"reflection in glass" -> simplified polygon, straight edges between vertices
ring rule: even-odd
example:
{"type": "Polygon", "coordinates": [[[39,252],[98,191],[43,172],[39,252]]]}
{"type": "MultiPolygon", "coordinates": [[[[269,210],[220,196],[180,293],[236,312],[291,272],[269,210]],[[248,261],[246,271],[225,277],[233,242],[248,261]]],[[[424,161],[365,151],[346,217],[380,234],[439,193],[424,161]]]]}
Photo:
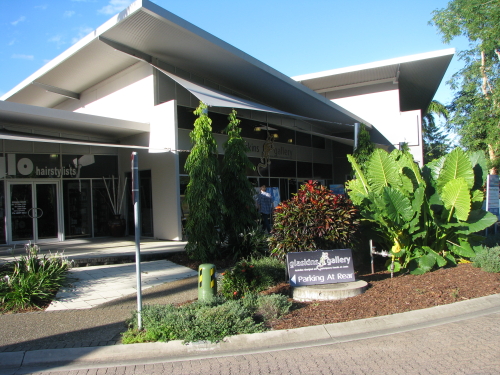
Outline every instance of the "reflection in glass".
{"type": "Polygon", "coordinates": [[[33,207],[32,196],[32,184],[16,184],[10,186],[11,219],[12,231],[12,241],[32,240],[34,236],[33,220],[29,215],[29,213],[33,207]]]}

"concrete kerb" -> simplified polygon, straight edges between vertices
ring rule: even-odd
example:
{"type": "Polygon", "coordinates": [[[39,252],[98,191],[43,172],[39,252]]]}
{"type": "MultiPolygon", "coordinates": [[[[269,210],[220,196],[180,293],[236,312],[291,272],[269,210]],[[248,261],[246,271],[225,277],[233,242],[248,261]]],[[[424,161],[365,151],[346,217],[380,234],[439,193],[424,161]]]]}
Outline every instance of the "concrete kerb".
{"type": "Polygon", "coordinates": [[[294,348],[323,345],[350,341],[398,333],[462,320],[493,313],[500,313],[500,294],[445,305],[397,314],[348,322],[286,330],[234,336],[227,338],[222,342],[216,344],[201,342],[184,345],[181,341],[173,341],[166,343],[151,343],[82,348],[36,350],[24,352],[8,352],[0,353],[0,369],[23,369],[39,367],[47,368],[57,366],[76,368],[89,368],[101,365],[123,365],[135,363],[151,363],[248,353],[265,352],[287,348],[294,348]]]}

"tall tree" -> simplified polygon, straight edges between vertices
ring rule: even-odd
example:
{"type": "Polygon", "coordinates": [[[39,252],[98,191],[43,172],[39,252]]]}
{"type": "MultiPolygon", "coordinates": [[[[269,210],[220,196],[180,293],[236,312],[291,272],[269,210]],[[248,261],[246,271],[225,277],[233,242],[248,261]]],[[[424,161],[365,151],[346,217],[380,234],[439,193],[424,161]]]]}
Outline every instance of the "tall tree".
{"type": "Polygon", "coordinates": [[[212,260],[217,258],[220,241],[220,229],[222,229],[222,216],[224,208],[221,196],[221,186],[218,173],[217,144],[212,133],[211,119],[208,117],[207,106],[201,102],[199,106],[193,113],[199,117],[195,120],[194,129],[190,132],[190,137],[193,147],[186,161],[185,168],[189,174],[190,180],[186,192],[186,200],[189,207],[189,215],[186,227],[188,242],[186,246],[186,251],[191,258],[204,262],[212,260]]]}
{"type": "Polygon", "coordinates": [[[234,255],[239,257],[250,255],[241,253],[247,248],[242,246],[243,234],[256,227],[256,223],[257,213],[253,196],[255,192],[253,187],[247,177],[247,170],[255,169],[254,165],[249,161],[247,154],[248,148],[240,134],[241,130],[239,126],[240,121],[236,117],[237,112],[233,109],[228,118],[229,123],[225,131],[229,137],[224,145],[224,162],[221,173],[222,189],[226,210],[224,217],[225,231],[229,240],[229,246],[234,255]]]}
{"type": "Polygon", "coordinates": [[[451,0],[446,8],[434,11],[431,23],[437,26],[445,42],[449,42],[453,39],[460,36],[466,37],[470,42],[469,49],[460,52],[459,56],[465,66],[452,77],[451,86],[456,92],[451,108],[451,117],[449,122],[461,137],[461,143],[470,150],[483,150],[488,156],[490,167],[490,173],[497,174],[500,163],[499,153],[500,147],[500,0],[451,0]]]}
{"type": "Polygon", "coordinates": [[[366,163],[370,158],[371,154],[375,151],[375,144],[371,140],[370,134],[367,129],[365,124],[360,124],[360,128],[359,130],[357,146],[356,150],[354,150],[353,155],[356,161],[363,171],[365,167],[366,163]]]}
{"type": "Polygon", "coordinates": [[[422,121],[424,154],[424,165],[431,161],[445,155],[450,148],[450,147],[447,137],[436,123],[435,116],[442,117],[448,120],[449,116],[449,112],[446,106],[437,101],[432,100],[422,117],[422,121]]]}

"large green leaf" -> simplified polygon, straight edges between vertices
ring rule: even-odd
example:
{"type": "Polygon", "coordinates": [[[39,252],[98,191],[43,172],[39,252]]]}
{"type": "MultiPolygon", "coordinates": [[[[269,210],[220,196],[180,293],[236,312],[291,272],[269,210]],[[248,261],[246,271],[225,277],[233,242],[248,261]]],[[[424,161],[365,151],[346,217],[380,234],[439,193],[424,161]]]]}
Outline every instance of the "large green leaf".
{"type": "Polygon", "coordinates": [[[442,198],[446,208],[450,213],[448,218],[448,222],[453,214],[453,211],[456,218],[462,221],[466,221],[469,215],[471,204],[469,189],[467,183],[461,176],[460,178],[451,180],[446,183],[443,188],[442,193],[442,198]]]}
{"type": "Polygon", "coordinates": [[[456,255],[466,258],[470,258],[475,256],[475,253],[471,246],[467,241],[466,238],[459,238],[458,240],[458,244],[449,242],[449,244],[448,248],[456,255]]]}
{"type": "Polygon", "coordinates": [[[366,178],[360,167],[353,156],[349,154],[348,153],[347,157],[352,167],[355,172],[356,178],[361,181],[361,186],[365,192],[365,194],[363,195],[367,195],[370,190],[367,179],[366,178]]]}
{"type": "Polygon", "coordinates": [[[428,163],[424,168],[431,172],[428,175],[428,181],[432,180],[437,181],[439,178],[443,169],[446,158],[446,156],[434,160],[428,163]]]}
{"type": "Polygon", "coordinates": [[[469,234],[476,233],[492,226],[497,220],[497,216],[489,212],[480,209],[478,210],[472,210],[469,215],[468,219],[466,223],[462,223],[463,227],[457,233],[469,234]]]}
{"type": "Polygon", "coordinates": [[[433,255],[429,254],[426,254],[419,258],[418,259],[419,268],[420,268],[426,272],[430,271],[435,265],[436,263],[436,259],[433,255]]]}
{"type": "Polygon", "coordinates": [[[455,148],[451,153],[447,155],[444,164],[443,169],[440,174],[437,182],[438,191],[442,192],[441,191],[447,183],[453,180],[460,178],[464,179],[469,189],[471,189],[474,185],[474,174],[472,169],[471,162],[469,158],[463,150],[459,148],[455,148]]]}
{"type": "Polygon", "coordinates": [[[475,182],[473,188],[476,189],[480,189],[486,183],[487,173],[488,175],[487,164],[486,159],[483,151],[477,151],[469,154],[470,159],[471,163],[474,173],[475,177],[475,182]]]}
{"type": "Polygon", "coordinates": [[[427,251],[430,256],[434,257],[438,266],[439,267],[443,267],[447,264],[447,260],[444,258],[431,248],[427,246],[422,246],[423,249],[427,251]]]}
{"type": "Polygon", "coordinates": [[[394,159],[390,157],[388,153],[381,149],[376,149],[368,161],[367,178],[373,191],[376,193],[380,193],[384,187],[391,186],[401,186],[401,180],[398,171],[398,167],[394,159]]]}
{"type": "Polygon", "coordinates": [[[361,179],[355,179],[347,182],[347,188],[349,197],[353,203],[354,204],[358,206],[362,205],[362,204],[364,200],[367,196],[368,194],[363,183],[361,179]]]}
{"type": "Polygon", "coordinates": [[[413,159],[412,155],[405,152],[399,160],[399,164],[403,173],[409,177],[414,183],[419,186],[424,185],[425,187],[425,182],[421,174],[420,169],[417,163],[413,159]]]}
{"type": "Polygon", "coordinates": [[[391,187],[387,187],[383,189],[383,200],[385,204],[386,208],[387,215],[390,219],[396,223],[401,224],[405,222],[409,222],[413,218],[414,214],[410,201],[402,192],[391,187]]]}

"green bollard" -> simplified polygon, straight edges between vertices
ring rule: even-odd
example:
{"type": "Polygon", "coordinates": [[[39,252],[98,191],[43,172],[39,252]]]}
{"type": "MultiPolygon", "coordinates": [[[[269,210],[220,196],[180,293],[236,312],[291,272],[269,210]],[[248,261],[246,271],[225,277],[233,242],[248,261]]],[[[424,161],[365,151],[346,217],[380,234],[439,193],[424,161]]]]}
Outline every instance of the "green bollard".
{"type": "Polygon", "coordinates": [[[216,272],[215,265],[211,264],[201,264],[199,267],[199,278],[198,295],[198,299],[205,301],[209,299],[214,298],[217,292],[216,272]]]}

